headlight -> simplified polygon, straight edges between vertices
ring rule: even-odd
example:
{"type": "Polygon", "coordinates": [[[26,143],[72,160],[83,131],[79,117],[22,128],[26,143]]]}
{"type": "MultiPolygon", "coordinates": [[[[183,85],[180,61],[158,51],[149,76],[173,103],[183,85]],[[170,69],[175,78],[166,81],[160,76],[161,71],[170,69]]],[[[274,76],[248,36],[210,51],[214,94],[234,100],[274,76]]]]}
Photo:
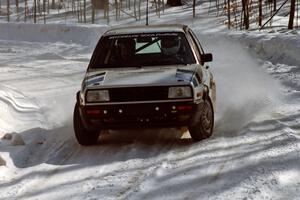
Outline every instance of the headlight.
{"type": "Polygon", "coordinates": [[[192,97],[192,94],[191,87],[187,86],[180,86],[178,87],[170,87],[168,93],[168,98],[187,98],[192,97]]]}
{"type": "Polygon", "coordinates": [[[108,101],[110,100],[109,95],[109,91],[107,90],[89,90],[88,92],[87,90],[86,98],[87,102],[99,102],[108,101]]]}

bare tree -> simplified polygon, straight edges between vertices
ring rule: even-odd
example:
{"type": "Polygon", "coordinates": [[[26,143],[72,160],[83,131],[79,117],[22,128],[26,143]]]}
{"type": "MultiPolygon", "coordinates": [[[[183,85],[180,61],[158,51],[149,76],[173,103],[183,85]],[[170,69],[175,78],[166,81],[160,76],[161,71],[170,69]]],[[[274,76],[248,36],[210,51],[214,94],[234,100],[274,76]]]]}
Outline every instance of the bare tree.
{"type": "Polygon", "coordinates": [[[139,10],[138,8],[139,14],[139,20],[141,20],[141,0],[139,0],[139,10]]]}
{"type": "Polygon", "coordinates": [[[91,20],[93,25],[95,22],[95,6],[93,2],[94,2],[93,0],[91,4],[92,8],[91,6],[92,12],[92,19],[91,20]]]}
{"type": "Polygon", "coordinates": [[[26,23],[28,12],[28,4],[27,0],[25,0],[24,3],[24,20],[26,23]]]}
{"type": "Polygon", "coordinates": [[[37,5],[37,1],[36,3],[37,0],[34,0],[34,23],[38,22],[37,21],[36,16],[37,8],[36,10],[37,5]]]}
{"type": "Polygon", "coordinates": [[[7,0],[7,20],[9,23],[10,19],[10,0],[7,0]]]}
{"type": "Polygon", "coordinates": [[[281,6],[279,7],[280,8],[275,11],[277,12],[274,12],[272,16],[269,18],[271,19],[269,19],[263,24],[259,30],[263,29],[267,23],[269,23],[272,19],[283,7],[289,0],[285,0],[281,6]]]}
{"type": "Polygon", "coordinates": [[[43,0],[43,14],[44,24],[46,24],[46,0],[43,0]]]}
{"type": "Polygon", "coordinates": [[[120,17],[120,2],[117,0],[115,0],[116,16],[116,20],[118,20],[120,17]]]}
{"type": "Polygon", "coordinates": [[[230,29],[231,23],[231,10],[230,12],[231,9],[230,0],[227,0],[227,10],[228,24],[228,29],[230,29]]]}
{"type": "Polygon", "coordinates": [[[260,28],[262,25],[262,0],[258,0],[259,15],[258,18],[260,28]]]}
{"type": "Polygon", "coordinates": [[[39,15],[40,17],[41,13],[41,9],[40,0],[37,0],[37,7],[39,15]]]}
{"type": "Polygon", "coordinates": [[[133,4],[134,8],[134,15],[137,20],[137,15],[136,4],[136,0],[134,0],[134,6],[133,4]]]}
{"type": "Polygon", "coordinates": [[[195,18],[195,10],[196,4],[196,0],[193,0],[193,18],[195,18]]]}
{"type": "Polygon", "coordinates": [[[296,0],[291,0],[290,7],[290,13],[288,25],[288,29],[293,29],[294,17],[295,12],[295,8],[296,0]]]}
{"type": "Polygon", "coordinates": [[[237,20],[238,16],[237,17],[238,13],[237,15],[238,11],[238,4],[237,0],[235,0],[231,3],[233,3],[232,8],[233,8],[234,16],[235,27],[237,30],[238,26],[238,18],[237,20]]]}
{"type": "Polygon", "coordinates": [[[55,9],[55,0],[52,0],[51,7],[51,9],[55,9]]]}
{"type": "Polygon", "coordinates": [[[83,10],[84,22],[85,24],[86,22],[86,0],[83,0],[83,5],[84,3],[83,8],[84,6],[83,10]]]}
{"type": "Polygon", "coordinates": [[[157,0],[157,3],[158,7],[157,5],[158,11],[158,16],[160,19],[161,7],[161,0],[157,0]]]}
{"type": "Polygon", "coordinates": [[[15,0],[16,8],[16,13],[18,16],[19,10],[19,0],[15,0]]]}
{"type": "Polygon", "coordinates": [[[249,1],[247,0],[242,0],[242,10],[244,15],[244,19],[243,23],[245,27],[245,29],[249,29],[249,1]]]}
{"type": "Polygon", "coordinates": [[[107,23],[108,25],[110,20],[109,15],[109,8],[110,10],[109,5],[109,0],[106,0],[105,8],[104,9],[104,13],[107,20],[107,23]]]}
{"type": "Polygon", "coordinates": [[[167,0],[167,4],[171,6],[181,6],[182,4],[181,0],[167,0]]]}
{"type": "Polygon", "coordinates": [[[298,20],[299,18],[299,0],[296,2],[296,28],[299,28],[298,20]]]}

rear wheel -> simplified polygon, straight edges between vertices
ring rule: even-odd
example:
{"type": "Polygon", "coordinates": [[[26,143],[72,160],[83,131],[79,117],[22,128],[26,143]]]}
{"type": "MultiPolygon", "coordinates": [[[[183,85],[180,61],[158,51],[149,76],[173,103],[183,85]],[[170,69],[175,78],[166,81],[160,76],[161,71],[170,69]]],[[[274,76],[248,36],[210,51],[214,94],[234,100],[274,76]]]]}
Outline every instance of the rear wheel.
{"type": "Polygon", "coordinates": [[[87,146],[96,144],[99,136],[100,131],[91,131],[87,130],[84,126],[79,112],[79,108],[77,102],[74,109],[73,122],[73,126],[76,138],[79,144],[84,145],[82,146],[87,146]]]}
{"type": "Polygon", "coordinates": [[[189,131],[191,136],[193,140],[198,141],[208,138],[212,135],[213,131],[214,121],[214,114],[212,104],[210,100],[209,99],[205,99],[202,105],[201,104],[200,116],[197,120],[195,124],[189,127],[189,131]]]}

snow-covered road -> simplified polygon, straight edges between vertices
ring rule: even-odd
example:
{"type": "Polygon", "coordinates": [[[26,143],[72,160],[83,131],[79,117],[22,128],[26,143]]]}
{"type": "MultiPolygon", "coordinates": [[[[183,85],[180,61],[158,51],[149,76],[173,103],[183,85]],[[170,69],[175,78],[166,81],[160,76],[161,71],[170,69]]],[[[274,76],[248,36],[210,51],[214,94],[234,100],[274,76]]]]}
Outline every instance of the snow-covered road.
{"type": "Polygon", "coordinates": [[[215,132],[211,139],[195,143],[190,138],[188,133],[181,134],[177,129],[111,131],[102,135],[98,146],[82,147],[75,140],[72,127],[72,115],[76,92],[79,88],[96,38],[90,39],[91,43],[72,43],[64,41],[48,42],[33,42],[0,40],[0,134],[11,133],[20,134],[26,145],[14,146],[11,140],[4,139],[0,140],[0,156],[6,163],[0,167],[0,199],[162,199],[300,199],[300,143],[299,66],[292,66],[265,61],[261,55],[259,60],[255,50],[242,47],[238,40],[230,40],[224,35],[203,35],[198,29],[197,34],[200,40],[204,42],[204,48],[213,52],[215,59],[211,67],[217,81],[217,106],[215,132]]]}

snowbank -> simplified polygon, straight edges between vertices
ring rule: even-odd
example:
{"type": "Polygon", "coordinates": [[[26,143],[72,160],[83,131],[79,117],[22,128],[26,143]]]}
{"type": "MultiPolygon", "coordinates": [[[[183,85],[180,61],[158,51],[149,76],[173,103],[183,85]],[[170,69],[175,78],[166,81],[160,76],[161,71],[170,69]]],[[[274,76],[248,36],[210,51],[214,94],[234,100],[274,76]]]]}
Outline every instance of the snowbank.
{"type": "MultiPolygon", "coordinates": [[[[300,61],[300,55],[299,57],[300,48],[300,44],[299,35],[285,34],[280,34],[278,33],[269,35],[263,34],[249,34],[245,33],[240,35],[239,40],[242,44],[245,44],[258,55],[261,59],[271,61],[269,62],[291,65],[299,65],[300,61]]],[[[240,34],[231,34],[231,36],[237,36],[240,34]]]]}
{"type": "Polygon", "coordinates": [[[43,117],[39,110],[39,107],[35,101],[29,97],[21,93],[21,92],[5,86],[0,84],[0,112],[2,117],[0,119],[0,131],[7,132],[17,131],[21,131],[25,130],[29,126],[43,127],[43,117]],[[15,124],[19,124],[16,126],[15,124]]]}
{"type": "Polygon", "coordinates": [[[104,24],[103,26],[97,25],[77,25],[55,24],[35,24],[13,23],[0,23],[0,39],[5,40],[27,41],[30,42],[56,42],[73,43],[77,43],[85,45],[93,44],[97,42],[99,38],[107,28],[104,24]]]}

